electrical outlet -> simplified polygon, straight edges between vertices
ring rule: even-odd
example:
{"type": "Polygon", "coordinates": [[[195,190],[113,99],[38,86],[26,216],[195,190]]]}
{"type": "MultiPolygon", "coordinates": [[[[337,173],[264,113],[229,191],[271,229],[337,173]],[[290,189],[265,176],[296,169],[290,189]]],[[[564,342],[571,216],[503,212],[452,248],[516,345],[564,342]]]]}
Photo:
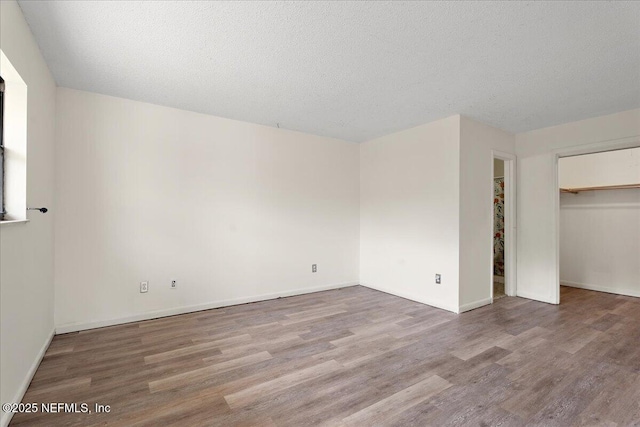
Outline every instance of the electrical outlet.
{"type": "Polygon", "coordinates": [[[317,271],[317,264],[312,264],[312,273],[316,273],[317,271]]]}
{"type": "Polygon", "coordinates": [[[144,282],[140,282],[140,293],[147,293],[149,289],[149,282],[147,281],[142,281],[144,282]]]}
{"type": "Polygon", "coordinates": [[[437,284],[441,284],[441,276],[440,274],[436,274],[435,277],[435,283],[437,284]]]}
{"type": "Polygon", "coordinates": [[[171,283],[170,287],[172,288],[170,289],[175,289],[177,288],[177,284],[176,280],[172,280],[171,283]]]}

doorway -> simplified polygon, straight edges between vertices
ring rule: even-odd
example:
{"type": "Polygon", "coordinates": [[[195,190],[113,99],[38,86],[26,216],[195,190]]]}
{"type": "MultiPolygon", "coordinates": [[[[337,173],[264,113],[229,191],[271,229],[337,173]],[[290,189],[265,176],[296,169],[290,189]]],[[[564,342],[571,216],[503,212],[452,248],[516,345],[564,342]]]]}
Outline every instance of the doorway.
{"type": "Polygon", "coordinates": [[[636,147],[562,156],[558,159],[557,180],[559,195],[558,211],[559,269],[559,297],[577,294],[571,288],[578,288],[628,296],[640,297],[640,267],[637,262],[640,257],[640,148],[636,147]]]}
{"type": "Polygon", "coordinates": [[[505,234],[505,220],[504,216],[505,212],[504,204],[505,198],[504,167],[504,161],[498,158],[494,158],[494,180],[493,184],[494,188],[493,197],[493,294],[493,301],[506,296],[505,287],[505,244],[504,240],[505,234]]]}
{"type": "Polygon", "coordinates": [[[516,158],[511,154],[492,151],[493,173],[491,185],[492,214],[493,222],[491,241],[491,300],[494,301],[503,297],[516,295],[515,270],[516,251],[515,208],[515,194],[516,158]]]}

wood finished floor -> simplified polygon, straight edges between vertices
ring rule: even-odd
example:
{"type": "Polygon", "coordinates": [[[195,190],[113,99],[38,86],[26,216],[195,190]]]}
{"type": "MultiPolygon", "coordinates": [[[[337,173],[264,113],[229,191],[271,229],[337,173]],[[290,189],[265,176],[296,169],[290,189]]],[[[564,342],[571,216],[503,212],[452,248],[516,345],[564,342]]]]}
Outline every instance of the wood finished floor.
{"type": "Polygon", "coordinates": [[[493,281],[493,299],[494,301],[501,298],[506,296],[505,289],[505,284],[502,282],[493,281]]]}
{"type": "Polygon", "coordinates": [[[457,315],[359,286],[64,335],[55,337],[25,396],[23,402],[85,402],[111,405],[111,414],[16,414],[10,425],[217,426],[389,425],[400,426],[514,426],[529,425],[560,426],[583,425],[619,426],[640,425],[640,299],[562,287],[562,305],[556,306],[513,297],[502,298],[492,305],[457,315]]]}

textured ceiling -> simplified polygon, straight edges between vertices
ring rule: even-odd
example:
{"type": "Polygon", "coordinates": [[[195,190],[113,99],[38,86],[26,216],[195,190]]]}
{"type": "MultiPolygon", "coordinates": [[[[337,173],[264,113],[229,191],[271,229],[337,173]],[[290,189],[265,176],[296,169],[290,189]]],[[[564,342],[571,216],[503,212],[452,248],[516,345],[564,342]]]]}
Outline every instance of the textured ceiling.
{"type": "Polygon", "coordinates": [[[320,2],[56,1],[19,1],[24,14],[59,85],[262,124],[355,141],[361,141],[459,113],[514,133],[619,111],[640,107],[640,2],[320,2]]]}

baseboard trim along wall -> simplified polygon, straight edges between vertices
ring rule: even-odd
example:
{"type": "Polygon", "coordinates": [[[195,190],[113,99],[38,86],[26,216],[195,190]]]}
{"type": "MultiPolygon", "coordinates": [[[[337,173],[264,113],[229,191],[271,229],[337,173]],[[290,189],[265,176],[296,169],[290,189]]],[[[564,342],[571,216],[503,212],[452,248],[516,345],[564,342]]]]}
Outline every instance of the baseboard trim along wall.
{"type": "Polygon", "coordinates": [[[490,298],[486,298],[477,301],[466,304],[461,305],[459,309],[459,313],[467,312],[468,311],[488,305],[492,303],[492,299],[490,298]]]}
{"type": "Polygon", "coordinates": [[[176,315],[189,313],[211,309],[280,298],[317,292],[322,291],[347,287],[358,285],[358,282],[346,282],[348,283],[333,284],[310,288],[297,289],[289,291],[223,300],[201,304],[154,311],[118,318],[102,320],[91,322],[65,324],[56,326],[55,333],[61,334],[116,325],[176,315]]]}
{"type": "MultiPolygon", "coordinates": [[[[22,400],[49,346],[55,334],[55,330],[52,330],[49,335],[48,338],[40,349],[20,387],[17,391],[13,399],[9,402],[1,402],[4,403],[20,403],[22,400]]],[[[0,419],[0,426],[4,427],[8,426],[14,414],[10,412],[9,413],[2,411],[2,415],[0,419]]]]}
{"type": "Polygon", "coordinates": [[[448,306],[432,301],[426,299],[420,296],[418,296],[408,293],[391,290],[366,283],[361,282],[360,285],[368,288],[403,298],[413,301],[428,305],[433,307],[441,309],[455,313],[459,313],[459,307],[448,306]]]}
{"type": "Polygon", "coordinates": [[[634,289],[620,289],[597,285],[585,284],[574,282],[561,280],[561,285],[588,290],[590,290],[608,293],[628,296],[635,297],[640,297],[640,289],[632,290],[634,289]]]}

